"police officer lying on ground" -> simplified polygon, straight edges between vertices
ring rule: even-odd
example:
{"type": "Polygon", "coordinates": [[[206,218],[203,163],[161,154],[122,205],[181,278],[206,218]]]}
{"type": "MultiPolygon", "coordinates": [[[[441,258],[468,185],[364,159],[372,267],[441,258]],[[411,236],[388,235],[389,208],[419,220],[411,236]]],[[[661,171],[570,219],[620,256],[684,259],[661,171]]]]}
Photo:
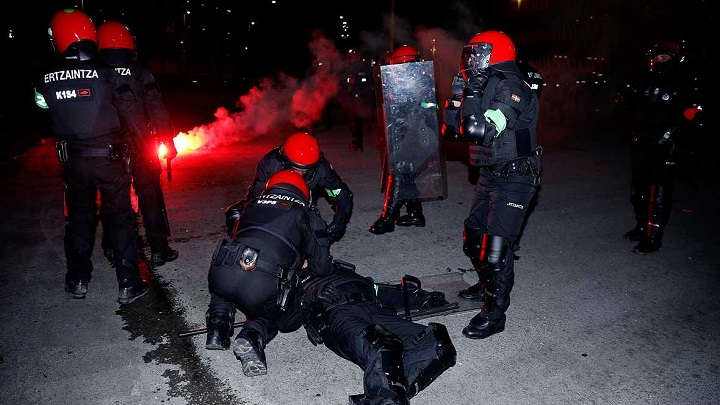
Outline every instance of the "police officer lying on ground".
{"type": "Polygon", "coordinates": [[[226,222],[229,234],[242,209],[246,202],[260,195],[263,191],[270,176],[281,170],[288,169],[298,172],[304,177],[310,192],[310,204],[315,207],[320,196],[324,197],[331,206],[334,212],[333,218],[327,229],[329,239],[331,243],[338,241],[344,233],[353,210],[353,194],[320,150],[317,140],[310,133],[298,132],[289,136],[281,145],[274,148],[270,151],[258,162],[254,179],[250,185],[245,199],[230,206],[226,211],[226,222]]]}
{"type": "Polygon", "coordinates": [[[223,317],[217,326],[208,322],[207,349],[223,349],[228,347],[236,308],[250,319],[232,343],[234,354],[241,361],[244,374],[248,376],[264,375],[267,371],[264,346],[280,332],[294,332],[304,325],[313,344],[323,343],[336,354],[357,364],[364,372],[364,394],[351,396],[351,404],[408,404],[408,399],[429,385],[443,372],[455,364],[456,351],[443,324],[431,323],[427,326],[407,320],[398,315],[395,308],[380,305],[373,280],[333,265],[323,230],[324,222],[315,211],[307,207],[309,192],[301,176],[286,169],[271,176],[264,194],[248,203],[239,218],[232,240],[222,240],[214,257],[208,278],[212,298],[208,314],[223,317]]]}

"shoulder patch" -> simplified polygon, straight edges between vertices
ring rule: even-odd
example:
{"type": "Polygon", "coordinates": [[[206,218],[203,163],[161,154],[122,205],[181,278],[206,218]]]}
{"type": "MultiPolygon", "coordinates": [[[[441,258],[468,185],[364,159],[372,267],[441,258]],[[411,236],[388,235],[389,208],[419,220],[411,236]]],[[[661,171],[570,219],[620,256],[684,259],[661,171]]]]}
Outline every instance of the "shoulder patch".
{"type": "Polygon", "coordinates": [[[511,100],[517,103],[520,103],[521,99],[521,97],[520,96],[516,94],[512,94],[511,96],[511,100]]]}
{"type": "Polygon", "coordinates": [[[326,192],[329,197],[336,197],[341,193],[341,189],[335,189],[331,190],[329,189],[325,189],[326,192]]]}

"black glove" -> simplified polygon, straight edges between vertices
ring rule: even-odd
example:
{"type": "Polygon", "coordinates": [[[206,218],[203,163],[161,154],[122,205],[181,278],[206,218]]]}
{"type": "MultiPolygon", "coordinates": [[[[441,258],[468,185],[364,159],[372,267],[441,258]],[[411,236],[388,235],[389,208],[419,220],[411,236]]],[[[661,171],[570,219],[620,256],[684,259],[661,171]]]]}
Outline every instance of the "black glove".
{"type": "Polygon", "coordinates": [[[328,235],[328,239],[330,244],[337,242],[343,235],[346,229],[346,227],[337,221],[333,221],[330,225],[327,226],[326,230],[328,235]]]}
{"type": "Polygon", "coordinates": [[[446,100],[444,107],[444,113],[443,122],[441,128],[441,134],[446,141],[458,141],[461,137],[458,127],[459,123],[458,116],[458,107],[454,105],[454,102],[460,100],[454,100],[455,95],[446,100]]]}
{"type": "Polygon", "coordinates": [[[243,204],[239,203],[234,204],[236,205],[231,206],[226,210],[225,215],[227,231],[228,234],[232,239],[233,235],[233,231],[238,220],[240,216],[242,210],[241,208],[243,204]]]}
{"type": "Polygon", "coordinates": [[[170,160],[174,159],[178,154],[178,152],[172,139],[164,141],[163,142],[166,147],[165,159],[170,160]]]}
{"type": "Polygon", "coordinates": [[[457,75],[453,77],[452,86],[452,94],[449,100],[461,101],[465,84],[464,80],[461,74],[457,74],[457,75]]]}
{"type": "Polygon", "coordinates": [[[331,283],[327,283],[318,294],[318,299],[324,303],[331,305],[339,304],[344,299],[343,294],[336,289],[331,283]]]}

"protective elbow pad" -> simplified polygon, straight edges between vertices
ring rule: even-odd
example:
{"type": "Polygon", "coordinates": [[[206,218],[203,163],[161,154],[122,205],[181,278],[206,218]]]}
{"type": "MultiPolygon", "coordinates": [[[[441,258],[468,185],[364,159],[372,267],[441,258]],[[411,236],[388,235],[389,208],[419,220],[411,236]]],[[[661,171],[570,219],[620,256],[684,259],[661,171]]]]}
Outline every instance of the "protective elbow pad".
{"type": "Polygon", "coordinates": [[[479,122],[475,114],[471,114],[462,118],[461,122],[460,131],[461,136],[464,141],[476,142],[481,143],[486,146],[485,141],[487,129],[487,125],[485,122],[484,118],[479,122]]]}

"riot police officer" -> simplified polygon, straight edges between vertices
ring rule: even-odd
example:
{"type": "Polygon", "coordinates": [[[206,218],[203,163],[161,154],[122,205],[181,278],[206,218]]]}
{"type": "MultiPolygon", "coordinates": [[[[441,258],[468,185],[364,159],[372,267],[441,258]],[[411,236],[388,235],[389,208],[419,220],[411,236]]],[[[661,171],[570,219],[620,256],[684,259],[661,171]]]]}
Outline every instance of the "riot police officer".
{"type": "Polygon", "coordinates": [[[334,214],[327,230],[331,243],[338,241],[344,233],[351,216],[353,207],[353,194],[347,185],[341,178],[321,151],[316,138],[307,132],[296,132],[289,136],[281,145],[270,150],[257,164],[254,178],[250,185],[245,199],[237,202],[229,207],[226,211],[226,223],[229,231],[231,231],[244,203],[260,195],[264,189],[267,181],[274,173],[286,169],[293,170],[303,175],[310,191],[310,204],[315,206],[320,196],[324,197],[332,207],[334,214]]]}
{"type": "Polygon", "coordinates": [[[702,124],[702,108],[698,94],[681,67],[683,56],[679,44],[675,42],[657,43],[649,49],[646,56],[648,70],[645,80],[627,88],[617,97],[624,114],[632,114],[631,124],[634,129],[632,172],[630,198],[634,211],[636,223],[634,228],[623,234],[624,239],[638,243],[630,250],[638,254],[646,254],[658,251],[662,245],[662,239],[672,211],[674,182],[681,153],[693,153],[693,138],[697,137],[702,124]]]}
{"type": "Polygon", "coordinates": [[[348,150],[361,153],[364,149],[364,129],[369,126],[375,111],[374,83],[370,64],[366,62],[355,51],[350,51],[346,56],[346,65],[341,71],[338,91],[336,98],[345,116],[351,132],[351,142],[348,150]]]}
{"type": "Polygon", "coordinates": [[[463,251],[471,260],[479,276],[478,283],[457,293],[462,299],[484,299],[483,308],[462,331],[466,337],[482,339],[504,330],[507,310],[510,303],[510,293],[514,284],[514,247],[529,209],[530,204],[539,186],[541,149],[537,144],[537,129],[539,110],[538,96],[524,79],[524,75],[517,64],[515,45],[507,35],[499,31],[485,31],[474,36],[463,49],[461,60],[461,74],[453,80],[453,94],[446,102],[443,129],[443,136],[449,140],[471,141],[470,162],[479,167],[479,175],[469,215],[464,221],[463,251]]]}
{"type": "Polygon", "coordinates": [[[384,129],[386,140],[383,150],[382,185],[385,195],[382,213],[367,230],[374,234],[383,234],[394,231],[395,225],[424,227],[426,222],[421,201],[422,194],[418,185],[426,177],[422,172],[439,166],[431,163],[438,161],[439,141],[436,108],[423,107],[436,104],[435,87],[430,64],[425,72],[423,68],[413,69],[411,65],[421,61],[421,54],[411,45],[402,45],[391,53],[388,61],[390,66],[386,66],[387,74],[380,73],[375,75],[382,81],[393,77],[381,86],[390,94],[382,94],[381,104],[383,113],[379,121],[384,122],[384,129]],[[389,69],[401,64],[406,64],[407,69],[389,69]],[[408,212],[400,217],[400,210],[404,204],[408,212]]]}
{"type": "Polygon", "coordinates": [[[265,374],[263,347],[278,333],[280,316],[292,287],[296,286],[301,276],[310,275],[326,275],[331,271],[332,259],[330,255],[325,223],[317,211],[310,206],[310,193],[303,176],[294,171],[285,169],[274,173],[266,183],[266,188],[259,196],[247,201],[231,232],[232,238],[223,238],[216,249],[208,275],[208,281],[211,298],[206,315],[208,331],[206,347],[211,350],[221,350],[229,348],[233,329],[235,310],[239,309],[250,320],[236,338],[234,352],[243,365],[243,372],[249,376],[265,374]]]}
{"type": "Polygon", "coordinates": [[[38,81],[35,100],[38,106],[49,110],[59,158],[61,162],[67,212],[64,241],[67,270],[65,278],[65,291],[76,299],[85,299],[93,268],[91,258],[95,240],[98,190],[101,197],[101,205],[111,238],[115,269],[119,286],[118,303],[128,304],[147,293],[149,286],[141,278],[138,267],[138,248],[135,227],[135,218],[130,199],[130,181],[126,139],[128,131],[134,136],[140,134],[144,121],[135,108],[136,98],[128,79],[102,62],[97,44],[96,27],[90,18],[80,10],[66,9],[53,14],[50,25],[51,42],[60,60],[59,65],[50,70],[38,81]]]}
{"type": "MultiPolygon", "coordinates": [[[[132,165],[133,184],[151,252],[151,263],[155,268],[178,258],[178,252],[170,247],[168,241],[170,234],[169,222],[160,179],[162,171],[157,150],[160,143],[168,148],[165,157],[168,161],[178,156],[173,140],[175,133],[168,111],[162,99],[158,84],[149,70],[135,63],[137,55],[135,38],[127,26],[115,21],[107,21],[97,26],[98,44],[103,61],[113,67],[120,73],[131,78],[130,83],[140,102],[139,106],[149,122],[141,136],[132,139],[133,150],[132,165]]],[[[111,259],[112,251],[109,247],[108,235],[103,232],[103,245],[105,256],[111,259]]]]}

